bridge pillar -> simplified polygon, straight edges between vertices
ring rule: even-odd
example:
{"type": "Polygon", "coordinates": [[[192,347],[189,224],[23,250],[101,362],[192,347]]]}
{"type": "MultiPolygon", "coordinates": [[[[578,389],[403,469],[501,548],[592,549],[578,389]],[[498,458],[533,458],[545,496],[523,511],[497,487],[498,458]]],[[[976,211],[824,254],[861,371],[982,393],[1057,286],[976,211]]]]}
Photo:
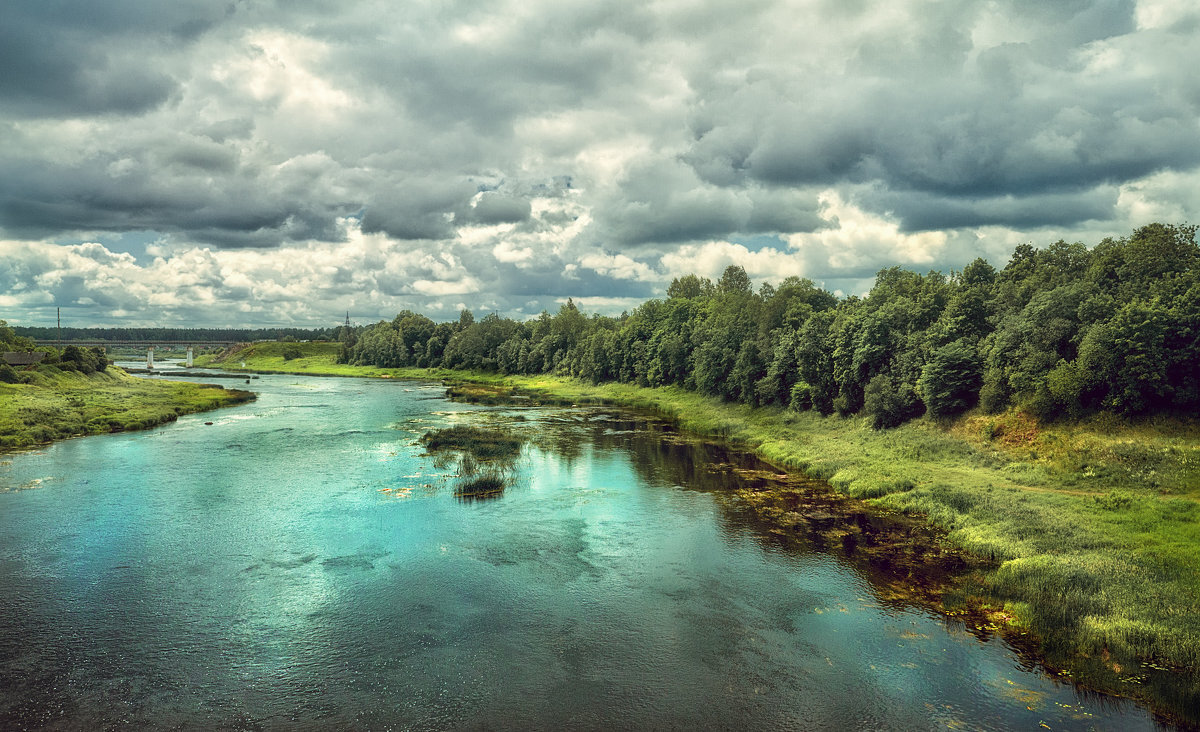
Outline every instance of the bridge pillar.
{"type": "Polygon", "coordinates": [[[149,346],[147,353],[147,370],[153,370],[154,366],[154,350],[153,346],[149,346]]]}
{"type": "Polygon", "coordinates": [[[193,367],[193,346],[188,346],[186,354],[186,366],[189,368],[193,367]]]}

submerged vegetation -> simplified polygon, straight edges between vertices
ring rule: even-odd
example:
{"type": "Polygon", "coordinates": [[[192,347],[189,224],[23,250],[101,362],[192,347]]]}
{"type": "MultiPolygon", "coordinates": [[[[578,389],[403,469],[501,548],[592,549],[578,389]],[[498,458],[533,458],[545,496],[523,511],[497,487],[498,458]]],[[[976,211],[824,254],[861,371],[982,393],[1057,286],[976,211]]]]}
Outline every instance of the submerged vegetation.
{"type": "Polygon", "coordinates": [[[453,452],[458,454],[457,474],[463,479],[455,488],[456,495],[472,498],[487,497],[499,495],[508,483],[523,442],[519,437],[502,431],[466,425],[461,425],[425,433],[418,441],[431,453],[453,452]]]}
{"type": "Polygon", "coordinates": [[[457,450],[471,454],[477,460],[497,460],[514,458],[519,454],[522,442],[518,437],[496,430],[470,426],[455,426],[449,428],[426,432],[419,441],[431,452],[442,450],[457,450]]]}
{"type": "Polygon", "coordinates": [[[591,385],[564,377],[505,377],[503,381],[524,395],[582,404],[620,404],[648,410],[673,420],[686,431],[750,448],[773,465],[826,480],[840,492],[870,501],[879,509],[920,516],[945,529],[948,543],[987,561],[941,601],[951,613],[987,607],[1026,643],[1037,642],[1048,666],[1062,676],[1096,688],[1150,700],[1159,710],[1192,719],[1200,703],[1200,533],[1200,426],[1166,417],[1149,421],[1102,416],[1070,424],[1042,425],[1020,412],[962,418],[949,425],[922,419],[888,430],[874,429],[870,417],[839,419],[775,407],[755,408],[724,402],[675,387],[654,389],[622,384],[591,385]]]}

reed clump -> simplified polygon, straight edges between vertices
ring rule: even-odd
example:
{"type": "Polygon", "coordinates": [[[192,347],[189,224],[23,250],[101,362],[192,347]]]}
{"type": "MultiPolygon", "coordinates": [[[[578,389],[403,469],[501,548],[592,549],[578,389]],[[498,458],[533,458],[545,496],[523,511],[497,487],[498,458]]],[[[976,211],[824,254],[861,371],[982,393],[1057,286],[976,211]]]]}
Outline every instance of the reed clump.
{"type": "Polygon", "coordinates": [[[472,426],[456,426],[427,432],[419,440],[431,452],[446,450],[455,450],[467,453],[477,460],[496,460],[516,457],[520,452],[522,441],[516,436],[496,430],[488,429],[472,426]]]}

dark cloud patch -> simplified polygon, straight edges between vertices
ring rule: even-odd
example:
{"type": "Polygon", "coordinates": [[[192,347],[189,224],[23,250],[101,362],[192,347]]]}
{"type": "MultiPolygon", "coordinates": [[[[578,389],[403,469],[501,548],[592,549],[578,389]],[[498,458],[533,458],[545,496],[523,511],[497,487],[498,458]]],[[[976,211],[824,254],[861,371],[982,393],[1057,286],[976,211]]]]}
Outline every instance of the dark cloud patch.
{"type": "Polygon", "coordinates": [[[169,49],[188,43],[226,18],[232,6],[219,0],[187,0],[162,4],[148,0],[120,0],[113,2],[65,2],[61,0],[14,0],[5,3],[4,20],[0,27],[0,93],[10,114],[71,116],[110,113],[136,114],[164,103],[178,88],[178,82],[153,64],[147,64],[145,54],[161,55],[169,49]]]}
{"type": "Polygon", "coordinates": [[[616,244],[633,245],[692,241],[724,237],[736,234],[812,231],[822,226],[815,195],[802,191],[774,190],[754,185],[739,187],[721,187],[701,179],[694,170],[675,161],[651,158],[628,171],[611,198],[600,207],[601,219],[597,234],[608,234],[616,244]]]}
{"type": "Polygon", "coordinates": [[[1050,226],[1069,227],[1085,222],[1109,220],[1114,214],[1119,192],[1114,186],[1101,186],[1087,191],[1072,193],[1045,193],[1032,196],[1003,196],[983,198],[945,197],[927,193],[889,193],[866,198],[870,204],[893,213],[903,221],[902,232],[954,229],[971,226],[1004,225],[1030,229],[1050,226]]]}
{"type": "Polygon", "coordinates": [[[382,232],[398,239],[412,240],[421,239],[444,239],[453,237],[456,229],[454,221],[467,219],[471,200],[476,191],[476,186],[467,180],[434,179],[412,179],[392,184],[388,189],[379,191],[367,201],[362,220],[363,231],[369,233],[382,232]]]}
{"type": "Polygon", "coordinates": [[[482,195],[472,208],[470,214],[470,220],[484,224],[518,223],[529,219],[531,212],[531,203],[526,199],[488,192],[482,195]]]}
{"type": "Polygon", "coordinates": [[[278,246],[281,242],[314,239],[337,241],[343,236],[336,220],[352,210],[324,197],[311,200],[287,196],[286,175],[265,182],[251,173],[214,179],[212,172],[223,173],[235,165],[229,155],[211,146],[184,147],[164,153],[166,168],[125,160],[94,160],[75,166],[48,166],[27,158],[0,158],[0,166],[15,174],[0,178],[0,219],[10,234],[36,237],[65,230],[110,231],[114,232],[148,230],[184,235],[189,240],[228,246],[278,246]],[[192,176],[173,175],[173,164],[192,169],[192,176]]]}
{"type": "Polygon", "coordinates": [[[331,65],[392,100],[416,116],[438,126],[467,123],[475,134],[506,136],[516,118],[544,110],[571,109],[589,99],[603,96],[611,85],[630,81],[634,68],[622,59],[635,58],[647,29],[643,9],[600,4],[582,6],[547,3],[522,7],[519,23],[504,10],[465,1],[422,8],[414,5],[405,9],[406,20],[381,33],[375,18],[368,15],[358,17],[381,42],[366,45],[345,37],[351,26],[343,26],[334,31],[339,40],[331,65]]]}

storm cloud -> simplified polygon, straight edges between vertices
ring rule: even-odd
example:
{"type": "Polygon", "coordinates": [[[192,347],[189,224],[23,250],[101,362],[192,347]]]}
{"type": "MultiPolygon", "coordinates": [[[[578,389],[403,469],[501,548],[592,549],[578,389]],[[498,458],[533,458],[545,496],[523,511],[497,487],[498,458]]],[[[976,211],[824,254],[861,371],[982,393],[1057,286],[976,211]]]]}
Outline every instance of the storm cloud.
{"type": "Polygon", "coordinates": [[[573,298],[609,313],[662,293],[672,277],[692,271],[712,277],[734,262],[760,280],[797,274],[847,293],[861,291],[881,266],[958,267],[978,256],[1001,260],[1016,242],[1097,241],[1155,220],[1194,219],[1200,196],[1200,12],[1188,0],[1037,0],[848,2],[836,0],[752,0],[741,3],[382,2],[150,1],[14,0],[6,5],[0,41],[0,317],[23,324],[46,323],[57,305],[94,324],[179,319],[202,325],[328,324],[349,308],[365,321],[408,307],[445,318],[464,305],[522,316],[573,298]]]}

